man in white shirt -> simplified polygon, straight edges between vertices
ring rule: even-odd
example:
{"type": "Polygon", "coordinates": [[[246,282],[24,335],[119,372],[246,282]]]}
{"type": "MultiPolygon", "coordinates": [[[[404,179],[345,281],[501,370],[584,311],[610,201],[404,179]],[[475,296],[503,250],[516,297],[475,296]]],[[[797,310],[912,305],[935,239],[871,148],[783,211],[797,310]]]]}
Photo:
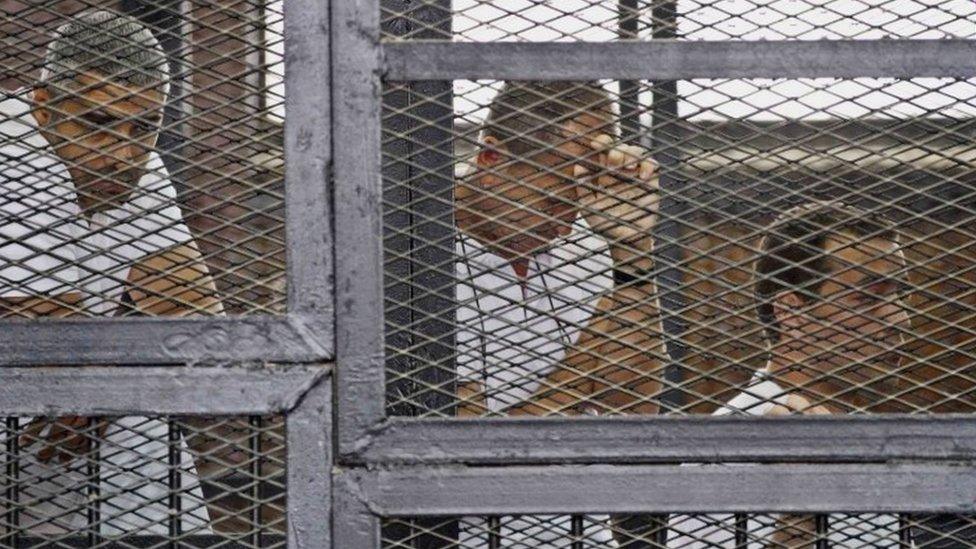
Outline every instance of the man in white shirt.
{"type": "Polygon", "coordinates": [[[609,95],[596,83],[566,82],[508,82],[492,102],[473,172],[459,179],[455,190],[457,223],[460,233],[457,246],[458,352],[460,415],[540,415],[590,413],[654,413],[658,410],[650,397],[660,389],[659,372],[665,357],[657,294],[652,274],[653,231],[659,198],[656,165],[643,148],[618,143],[609,95]]]}
{"type": "MultiPolygon", "coordinates": [[[[177,206],[175,190],[155,147],[167,98],[169,76],[166,55],[149,30],[133,18],[106,11],[88,11],[59,28],[48,48],[41,79],[33,89],[16,92],[0,103],[3,163],[0,233],[0,290],[5,297],[2,316],[37,316],[46,314],[37,299],[68,294],[81,296],[67,307],[72,314],[93,316],[221,314],[214,284],[177,206]]],[[[69,417],[33,421],[21,437],[20,479],[35,479],[21,484],[21,527],[30,534],[61,534],[92,529],[103,535],[166,534],[170,525],[167,422],[143,417],[123,417],[103,420],[69,417]],[[99,470],[97,485],[99,499],[91,503],[88,461],[97,459],[99,470]],[[100,524],[88,525],[87,509],[96,505],[100,524]],[[99,439],[98,455],[92,457],[94,439],[99,439]]],[[[208,518],[192,457],[184,449],[177,463],[181,470],[180,499],[184,513],[178,520],[185,534],[206,528],[208,518]]]]}
{"type": "MultiPolygon", "coordinates": [[[[872,411],[888,405],[900,396],[898,367],[902,359],[902,347],[910,328],[904,297],[908,267],[897,233],[891,224],[879,216],[842,204],[815,202],[785,211],[766,231],[755,268],[757,309],[771,347],[766,367],[715,415],[745,414],[750,415],[832,414],[872,411]]],[[[850,517],[827,516],[827,539],[837,546],[844,546],[844,540],[857,539],[859,544],[874,547],[899,547],[899,517],[890,514],[850,517]]],[[[669,548],[735,547],[735,522],[729,514],[706,517],[671,517],[669,548]]],[[[772,543],[778,547],[813,547],[817,537],[813,516],[750,517],[747,529],[750,547],[772,543]]]]}
{"type": "MultiPolygon", "coordinates": [[[[618,142],[610,98],[598,84],[582,82],[507,82],[491,104],[473,169],[459,177],[455,190],[455,215],[459,229],[457,275],[458,320],[457,351],[460,415],[542,415],[656,413],[662,366],[666,360],[657,294],[652,272],[653,232],[659,199],[656,166],[646,150],[618,142]]],[[[505,517],[500,521],[504,546],[559,547],[571,530],[569,517],[505,517]]],[[[583,533],[591,543],[614,546],[607,517],[585,517],[583,533]]],[[[464,521],[461,536],[466,548],[486,545],[483,521],[464,521]]]]}

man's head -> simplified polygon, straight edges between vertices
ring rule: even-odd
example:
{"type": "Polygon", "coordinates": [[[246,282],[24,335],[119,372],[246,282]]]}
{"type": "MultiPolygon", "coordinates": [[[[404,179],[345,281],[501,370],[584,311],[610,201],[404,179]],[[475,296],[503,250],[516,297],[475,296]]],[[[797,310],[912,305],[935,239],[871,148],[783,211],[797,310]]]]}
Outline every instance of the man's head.
{"type": "Polygon", "coordinates": [[[756,289],[759,317],[767,325],[767,334],[773,345],[773,353],[803,357],[790,368],[815,368],[811,375],[836,374],[851,382],[866,381],[898,365],[898,354],[894,351],[903,341],[908,325],[907,313],[903,300],[906,261],[893,226],[883,218],[855,208],[833,203],[812,203],[786,211],[767,229],[756,266],[756,289]]]}
{"type": "MultiPolygon", "coordinates": [[[[491,217],[504,218],[504,222],[496,223],[496,243],[511,256],[531,253],[544,247],[559,234],[567,234],[578,212],[574,171],[575,160],[595,155],[588,143],[599,134],[616,134],[610,96],[597,82],[506,82],[489,107],[489,114],[483,129],[477,163],[476,185],[488,194],[477,209],[491,217]]],[[[464,217],[463,210],[459,215],[459,223],[464,217]]]]}
{"type": "Polygon", "coordinates": [[[150,31],[135,18],[107,11],[89,11],[74,17],[69,23],[58,28],[48,47],[40,80],[33,91],[34,116],[43,134],[72,175],[82,208],[88,212],[125,203],[143,174],[151,150],[155,147],[168,90],[169,73],[165,53],[150,31]]]}

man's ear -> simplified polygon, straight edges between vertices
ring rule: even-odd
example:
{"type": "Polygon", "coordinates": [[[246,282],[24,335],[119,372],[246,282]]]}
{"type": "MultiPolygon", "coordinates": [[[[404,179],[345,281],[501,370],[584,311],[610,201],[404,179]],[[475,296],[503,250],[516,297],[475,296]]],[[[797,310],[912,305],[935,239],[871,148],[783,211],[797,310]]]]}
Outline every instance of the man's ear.
{"type": "Polygon", "coordinates": [[[34,106],[32,113],[39,126],[47,126],[51,120],[51,113],[47,106],[50,99],[50,94],[45,87],[35,87],[31,95],[34,106]]]}
{"type": "Polygon", "coordinates": [[[492,168],[498,165],[505,159],[507,152],[505,146],[500,144],[499,140],[493,136],[487,136],[482,139],[481,149],[478,154],[477,159],[477,165],[481,168],[492,168]]]}
{"type": "Polygon", "coordinates": [[[785,330],[797,329],[801,327],[803,323],[801,315],[801,309],[804,303],[800,296],[796,292],[790,291],[784,291],[776,295],[773,301],[773,312],[777,323],[785,330]]]}

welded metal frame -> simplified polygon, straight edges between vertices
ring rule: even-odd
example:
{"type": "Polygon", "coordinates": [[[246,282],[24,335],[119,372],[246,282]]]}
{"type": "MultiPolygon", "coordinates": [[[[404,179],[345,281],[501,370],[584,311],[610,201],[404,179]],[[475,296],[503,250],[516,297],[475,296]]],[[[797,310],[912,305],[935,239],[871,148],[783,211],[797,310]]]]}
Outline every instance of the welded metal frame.
{"type": "Polygon", "coordinates": [[[270,368],[208,367],[175,367],[7,368],[0,371],[0,416],[117,415],[285,415],[287,479],[287,541],[289,549],[331,546],[332,389],[331,367],[322,366],[270,368]]]}
{"type": "Polygon", "coordinates": [[[336,187],[336,265],[338,316],[337,337],[338,422],[339,456],[346,463],[441,462],[516,463],[631,460],[652,461],[711,458],[718,460],[758,457],[793,461],[796,456],[822,460],[851,461],[927,458],[971,459],[974,455],[973,441],[966,440],[976,427],[976,420],[967,417],[926,419],[902,416],[788,419],[784,424],[765,418],[734,418],[714,429],[698,418],[631,417],[627,418],[417,420],[385,416],[379,149],[381,128],[378,109],[382,80],[520,79],[633,79],[861,77],[976,77],[976,40],[873,40],[710,42],[661,40],[596,43],[460,43],[429,41],[381,42],[379,32],[379,6],[375,0],[356,0],[333,7],[334,45],[343,54],[335,59],[335,134],[344,136],[335,143],[336,187]],[[734,442],[735,436],[760,433],[787,444],[771,444],[757,452],[734,442]],[[920,421],[933,427],[926,437],[919,437],[920,421]],[[640,431],[641,436],[624,436],[616,430],[640,431]],[[545,448],[532,448],[532,441],[547,440],[545,448]],[[939,421],[952,423],[952,429],[938,429],[939,421]],[[457,435],[461,432],[478,434],[471,437],[457,435]]]}
{"type": "Polygon", "coordinates": [[[288,314],[280,316],[263,315],[193,319],[140,318],[16,321],[0,321],[0,416],[113,416],[132,415],[225,416],[284,415],[287,446],[287,540],[288,548],[331,547],[333,432],[332,365],[334,354],[334,317],[331,155],[331,53],[329,0],[289,0],[285,9],[286,74],[288,122],[285,129],[288,314]]]}
{"type": "Polygon", "coordinates": [[[36,364],[97,364],[101,365],[206,363],[240,361],[319,363],[334,359],[334,329],[331,192],[329,168],[331,163],[331,111],[328,0],[289,0],[285,22],[287,110],[290,114],[285,130],[285,180],[288,312],[283,315],[260,315],[219,318],[170,319],[112,318],[86,320],[0,321],[0,367],[36,364]]]}
{"type": "Polygon", "coordinates": [[[444,419],[385,417],[380,144],[380,106],[382,82],[472,79],[606,79],[667,81],[697,78],[920,77],[976,77],[976,40],[878,40],[698,42],[663,39],[601,43],[455,43],[448,41],[382,41],[377,0],[348,0],[333,6],[334,84],[336,206],[337,400],[337,460],[341,467],[335,478],[335,543],[344,549],[375,549],[381,546],[380,518],[534,513],[803,512],[975,512],[976,506],[976,417],[860,416],[777,418],[635,417],[444,419]],[[679,466],[683,462],[702,462],[714,465],[679,466]],[[766,464],[761,466],[725,465],[733,462],[766,464]]]}

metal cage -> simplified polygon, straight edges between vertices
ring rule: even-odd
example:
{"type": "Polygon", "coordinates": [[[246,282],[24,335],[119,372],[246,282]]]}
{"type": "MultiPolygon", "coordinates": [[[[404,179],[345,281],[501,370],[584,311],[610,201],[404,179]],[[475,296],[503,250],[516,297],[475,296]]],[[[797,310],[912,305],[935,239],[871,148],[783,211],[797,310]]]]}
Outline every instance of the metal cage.
{"type": "MultiPolygon", "coordinates": [[[[394,547],[613,546],[595,530],[615,530],[617,547],[669,547],[678,521],[725,516],[710,526],[736,548],[764,542],[784,515],[802,517],[817,546],[918,546],[938,547],[925,533],[958,545],[976,509],[976,424],[968,414],[877,414],[792,417],[707,417],[681,413],[691,390],[682,378],[697,355],[683,311],[681,223],[696,214],[692,205],[738,194],[719,208],[735,216],[769,199],[763,188],[717,179],[699,195],[681,190],[687,170],[709,170],[709,155],[729,140],[770,135],[768,127],[690,121],[679,109],[684,83],[704,79],[976,78],[976,46],[968,15],[948,17],[901,39],[884,39],[886,20],[871,22],[856,36],[789,34],[775,40],[756,40],[709,19],[698,26],[724,29],[720,40],[683,37],[676,22],[686,5],[676,1],[583,2],[602,10],[590,20],[552,1],[505,5],[486,15],[470,11],[493,3],[437,0],[286,0],[284,11],[286,118],[283,141],[287,303],[284,312],[189,318],[130,318],[22,321],[0,320],[0,415],[9,416],[5,433],[5,501],[18,502],[20,417],[144,415],[166,419],[169,456],[163,481],[179,494],[179,423],[212,417],[242,417],[248,435],[235,442],[249,458],[236,465],[247,472],[245,491],[253,524],[261,523],[262,505],[281,503],[281,494],[264,492],[260,479],[287,491],[285,526],[274,533],[254,528],[232,540],[195,537],[174,520],[163,521],[168,533],[131,539],[104,537],[96,527],[100,506],[90,506],[89,527],[55,541],[8,534],[20,527],[17,505],[4,514],[4,546],[272,546],[371,549],[394,547]],[[616,81],[621,128],[656,153],[665,192],[656,278],[668,295],[662,301],[667,360],[659,375],[658,415],[457,418],[454,277],[431,267],[453,263],[453,253],[436,244],[454,239],[452,197],[457,141],[471,140],[472,128],[459,128],[453,107],[455,80],[616,81]],[[262,417],[284,420],[284,472],[262,470],[262,417]],[[550,22],[561,17],[582,21],[578,35],[550,22]],[[478,26],[494,29],[489,42],[471,41],[478,26]],[[886,529],[867,542],[850,529],[886,529]],[[522,21],[520,32],[493,23],[506,18],[522,21]],[[558,541],[538,541],[538,532],[553,534],[558,541]],[[689,151],[697,146],[699,162],[688,162],[689,151]]],[[[896,121],[877,127],[857,123],[813,131],[837,137],[904,131],[910,140],[928,127],[896,121]]],[[[932,199],[957,204],[971,195],[971,182],[961,178],[932,199]]],[[[972,138],[972,125],[946,122],[934,132],[958,144],[972,138]]],[[[836,151],[810,146],[815,160],[853,162],[836,151]]],[[[131,9],[150,9],[183,2],[124,2],[131,9]]],[[[783,127],[776,130],[801,141],[809,127],[783,127]]],[[[720,1],[722,17],[750,18],[720,1]]],[[[96,476],[101,460],[86,457],[96,476]]],[[[98,481],[87,496],[99,502],[98,481]]],[[[757,142],[755,156],[772,155],[757,142]]],[[[180,515],[178,497],[167,502],[180,515]]]]}
{"type": "MultiPolygon", "coordinates": [[[[331,202],[330,12],[328,3],[289,1],[282,20],[283,3],[115,2],[4,2],[5,101],[16,95],[10,90],[38,79],[39,51],[56,27],[95,10],[131,18],[151,31],[167,57],[169,93],[157,148],[187,210],[198,217],[192,228],[210,267],[229,276],[217,285],[230,299],[221,313],[184,318],[151,318],[119,313],[110,318],[22,320],[5,301],[0,346],[4,458],[2,546],[8,547],[328,547],[331,539],[332,365],[334,350],[331,202]],[[30,418],[76,418],[59,426],[80,444],[45,458],[30,418]],[[281,132],[281,120],[266,120],[266,114],[284,113],[283,85],[289,88],[287,110],[297,114],[281,132]],[[275,292],[284,291],[284,237],[287,241],[287,307],[275,292]],[[284,82],[266,75],[278,76],[286,52],[288,69],[284,82]],[[195,446],[196,464],[185,462],[188,446],[195,446]],[[252,101],[251,111],[233,109],[252,101]]],[[[160,280],[180,265],[161,268],[160,280]]],[[[18,137],[4,132],[5,148],[18,137]]],[[[80,316],[100,316],[79,307],[80,316]]]]}
{"type": "MultiPolygon", "coordinates": [[[[335,5],[335,93],[336,240],[337,246],[337,455],[335,543],[344,548],[409,547],[605,547],[590,532],[601,519],[617,532],[629,532],[614,520],[638,517],[645,534],[619,547],[667,547],[669,519],[728,513],[724,543],[737,547],[768,541],[752,530],[776,513],[809,514],[816,546],[965,546],[966,514],[971,512],[971,420],[965,415],[920,416],[899,414],[773,418],[688,416],[689,385],[681,380],[698,351],[685,336],[695,324],[682,317],[682,254],[690,244],[681,231],[701,203],[734,217],[776,206],[767,184],[790,195],[790,187],[769,176],[757,183],[718,178],[699,189],[682,190],[682,179],[705,163],[727,162],[751,174],[748,162],[727,156],[737,139],[756,145],[753,154],[774,164],[796,161],[778,151],[774,132],[805,145],[824,134],[842,145],[860,136],[914,131],[903,119],[888,127],[871,127],[870,122],[778,124],[694,121],[678,110],[692,81],[702,90],[726,79],[964,79],[973,77],[973,36],[968,15],[913,20],[919,26],[898,40],[885,35],[889,18],[866,21],[856,34],[836,34],[831,27],[797,28],[774,39],[748,34],[764,24],[722,26],[723,17],[742,22],[755,10],[787,20],[812,5],[768,6],[763,2],[594,2],[568,3],[426,2],[356,2],[335,5]],[[475,145],[478,128],[457,105],[457,93],[503,81],[585,81],[615,81],[620,127],[656,157],[665,194],[655,258],[665,264],[654,272],[666,294],[661,303],[669,359],[658,380],[664,388],[655,398],[668,416],[513,418],[500,413],[458,420],[457,328],[451,262],[453,169],[475,145]],[[871,522],[871,512],[891,522],[881,542],[861,541],[845,525],[871,522]],[[684,35],[676,20],[698,9],[722,12],[684,35]],[[943,513],[959,513],[955,526],[935,526],[943,513]],[[700,29],[720,29],[724,36],[701,36],[700,29]],[[545,530],[559,533],[549,540],[532,537],[545,530]],[[826,533],[847,535],[847,545],[826,533]],[[592,19],[580,12],[601,9],[592,19]]],[[[968,182],[932,199],[959,204],[972,196],[968,182]]],[[[817,6],[841,18],[879,7],[817,6]]],[[[844,164],[843,153],[810,146],[804,153],[844,164]]],[[[470,111],[486,108],[487,100],[469,99],[470,111]]],[[[734,284],[712,286],[717,295],[734,284]]]]}

